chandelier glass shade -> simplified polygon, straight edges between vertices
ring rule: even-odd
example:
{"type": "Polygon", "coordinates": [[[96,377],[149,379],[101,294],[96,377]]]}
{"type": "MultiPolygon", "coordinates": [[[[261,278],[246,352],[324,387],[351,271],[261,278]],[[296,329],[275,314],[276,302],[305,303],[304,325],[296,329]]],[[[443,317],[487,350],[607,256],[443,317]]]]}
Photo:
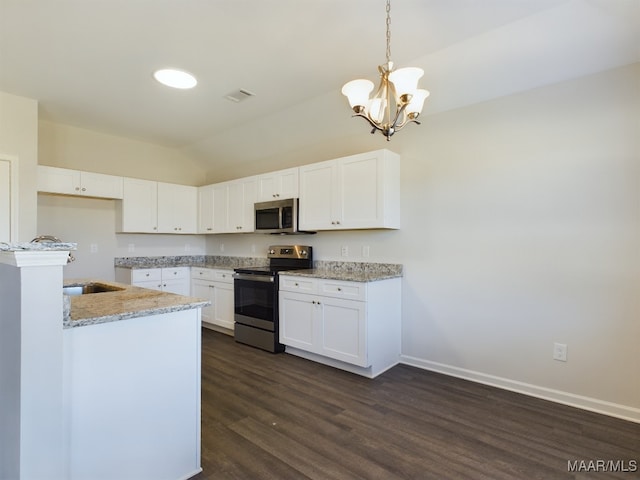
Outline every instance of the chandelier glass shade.
{"type": "Polygon", "coordinates": [[[394,70],[393,63],[390,59],[390,0],[387,0],[387,63],[378,67],[380,75],[380,83],[374,95],[369,97],[375,85],[370,80],[362,79],[353,80],[345,84],[342,89],[342,93],[347,97],[355,116],[363,117],[372,127],[371,134],[380,131],[389,140],[392,135],[411,122],[419,124],[417,119],[422,110],[425,99],[429,96],[429,91],[418,88],[418,82],[425,72],[421,68],[409,67],[394,70]]]}

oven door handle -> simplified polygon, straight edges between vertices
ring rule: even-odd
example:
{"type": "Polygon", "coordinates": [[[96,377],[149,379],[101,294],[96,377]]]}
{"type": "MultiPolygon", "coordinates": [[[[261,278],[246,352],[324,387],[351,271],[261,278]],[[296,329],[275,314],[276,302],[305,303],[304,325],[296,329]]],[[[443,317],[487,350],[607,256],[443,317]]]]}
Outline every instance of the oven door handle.
{"type": "Polygon", "coordinates": [[[274,283],[276,277],[269,275],[255,275],[238,273],[234,273],[232,277],[236,280],[249,281],[254,281],[270,283],[274,283]]]}

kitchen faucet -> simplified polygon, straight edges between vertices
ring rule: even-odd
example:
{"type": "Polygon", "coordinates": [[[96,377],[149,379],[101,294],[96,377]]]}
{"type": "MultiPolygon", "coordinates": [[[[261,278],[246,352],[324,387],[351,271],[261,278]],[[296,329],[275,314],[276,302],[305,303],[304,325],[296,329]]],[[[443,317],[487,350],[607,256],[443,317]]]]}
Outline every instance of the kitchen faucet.
{"type": "MultiPolygon", "coordinates": [[[[31,240],[31,243],[63,243],[60,239],[54,236],[48,235],[40,235],[31,240]]],[[[70,252],[69,255],[67,262],[68,263],[75,261],[75,258],[70,252]]]]}

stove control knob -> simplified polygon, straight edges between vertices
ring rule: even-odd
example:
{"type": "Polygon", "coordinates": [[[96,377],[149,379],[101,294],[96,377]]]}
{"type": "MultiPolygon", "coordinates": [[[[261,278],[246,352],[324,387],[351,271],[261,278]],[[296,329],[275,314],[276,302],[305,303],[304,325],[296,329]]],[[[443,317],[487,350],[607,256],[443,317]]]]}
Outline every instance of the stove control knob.
{"type": "Polygon", "coordinates": [[[275,250],[273,249],[271,249],[267,252],[270,254],[275,254],[275,250]]]}
{"type": "Polygon", "coordinates": [[[307,256],[307,251],[305,250],[303,250],[300,252],[302,256],[307,256]]]}

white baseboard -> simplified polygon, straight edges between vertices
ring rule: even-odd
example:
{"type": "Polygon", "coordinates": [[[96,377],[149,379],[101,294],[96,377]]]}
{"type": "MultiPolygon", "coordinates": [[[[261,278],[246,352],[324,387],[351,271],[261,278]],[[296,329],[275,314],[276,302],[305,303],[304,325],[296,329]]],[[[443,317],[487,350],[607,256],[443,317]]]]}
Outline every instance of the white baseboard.
{"type": "Polygon", "coordinates": [[[538,386],[478,372],[405,355],[401,355],[401,363],[419,368],[444,374],[508,390],[582,409],[634,422],[640,424],[640,409],[561,391],[538,386]]]}

